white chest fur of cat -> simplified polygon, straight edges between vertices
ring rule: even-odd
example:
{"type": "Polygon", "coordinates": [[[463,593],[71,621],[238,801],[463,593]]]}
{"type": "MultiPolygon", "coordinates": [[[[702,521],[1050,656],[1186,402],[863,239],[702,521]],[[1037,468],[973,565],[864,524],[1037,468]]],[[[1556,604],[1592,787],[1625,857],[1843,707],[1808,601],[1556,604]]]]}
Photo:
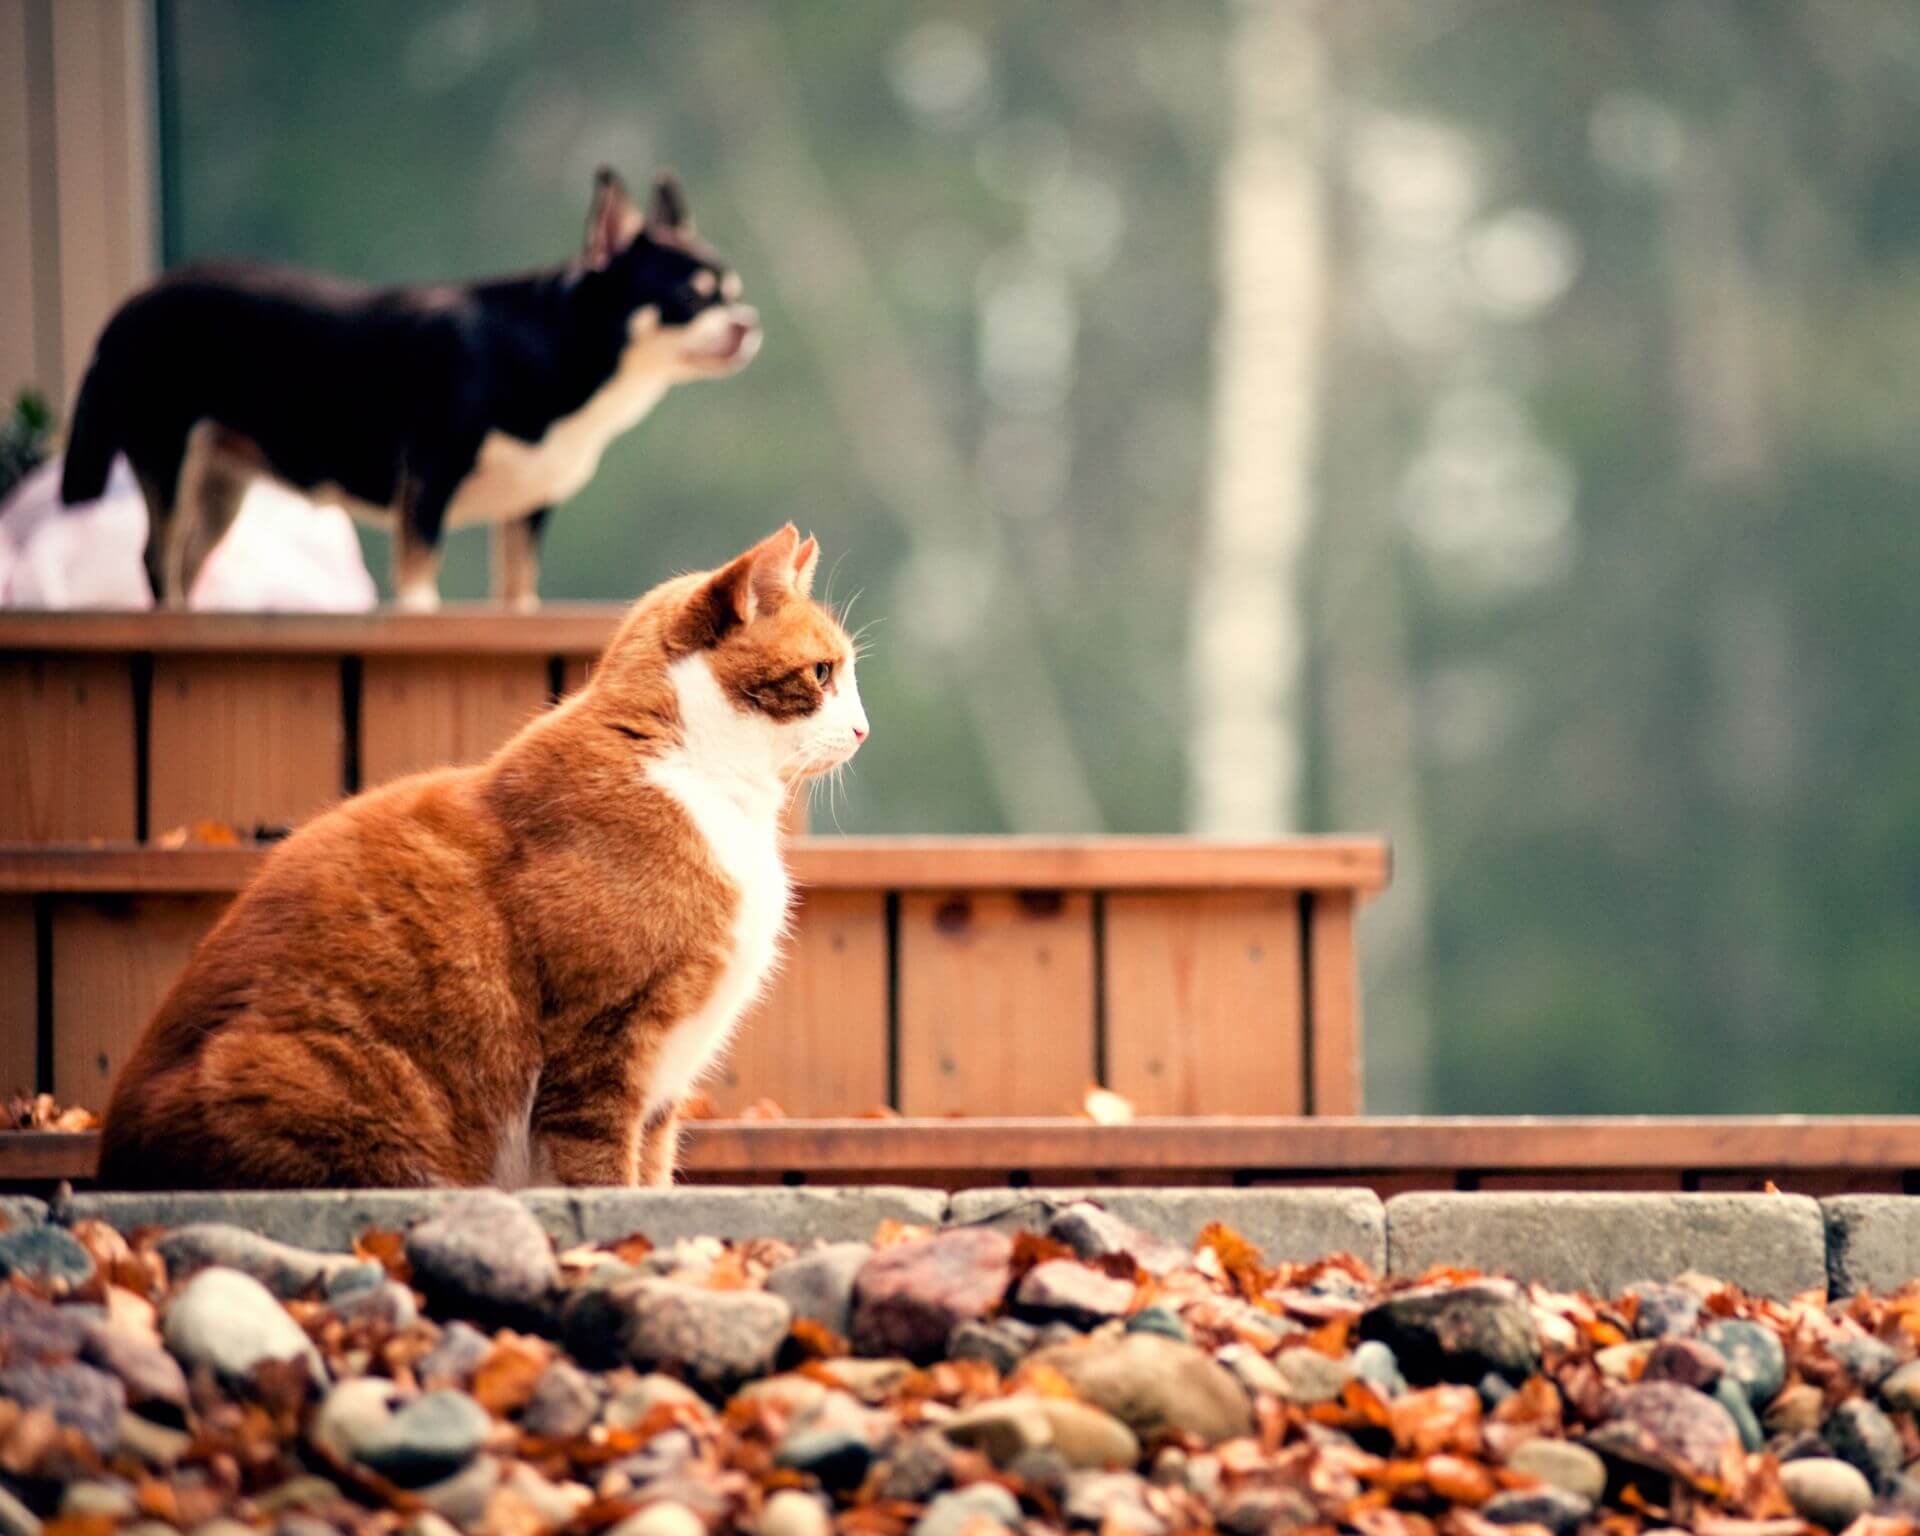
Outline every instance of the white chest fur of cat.
{"type": "Polygon", "coordinates": [[[773,974],[789,919],[791,888],[780,847],[780,814],[787,789],[779,773],[786,750],[773,723],[741,711],[727,700],[704,657],[693,655],[670,667],[683,729],[683,745],[649,765],[645,776],[685,812],[713,861],[737,893],[728,959],[714,990],[697,1011],[671,1028],[652,1067],[648,1105],[649,1116],[678,1102],[718,1060],[739,1021],[773,974]]]}

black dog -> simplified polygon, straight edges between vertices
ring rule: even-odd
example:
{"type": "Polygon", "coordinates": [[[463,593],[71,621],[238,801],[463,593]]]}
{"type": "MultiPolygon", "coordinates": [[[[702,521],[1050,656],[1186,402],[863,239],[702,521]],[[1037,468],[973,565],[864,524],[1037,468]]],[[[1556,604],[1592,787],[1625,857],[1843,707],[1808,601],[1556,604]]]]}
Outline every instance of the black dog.
{"type": "Polygon", "coordinates": [[[61,497],[69,504],[101,495],[116,450],[130,459],[151,511],[146,560],[157,600],[181,607],[203,562],[228,528],[253,477],[266,474],[395,527],[395,588],[402,608],[436,608],[439,541],[448,526],[501,523],[495,593],[525,608],[537,603],[536,537],[549,508],[586,485],[611,439],[638,423],[674,382],[732,374],[753,358],[761,338],[756,312],[739,302],[739,279],[695,237],[679,182],[661,174],[644,216],[612,171],[599,171],[582,260],[560,268],[484,284],[372,289],[301,271],[248,265],[196,266],[171,274],[124,304],[102,334],[79,395],[65,464],[61,497]]]}

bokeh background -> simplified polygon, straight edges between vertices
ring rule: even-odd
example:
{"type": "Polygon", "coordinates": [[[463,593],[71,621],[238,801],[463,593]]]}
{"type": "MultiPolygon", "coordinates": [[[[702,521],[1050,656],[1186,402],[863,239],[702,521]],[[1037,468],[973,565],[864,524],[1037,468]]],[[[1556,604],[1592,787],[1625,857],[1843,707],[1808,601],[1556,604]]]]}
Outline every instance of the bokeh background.
{"type": "MultiPolygon", "coordinates": [[[[676,390],[550,525],[544,583],[551,597],[626,599],[671,571],[711,563],[789,516],[822,536],[835,595],[874,624],[860,674],[877,732],[826,824],[848,831],[1382,831],[1397,847],[1396,886],[1366,917],[1370,1108],[1435,1112],[1911,1110],[1920,1071],[1919,439],[1910,384],[1920,352],[1920,8],[1788,0],[1350,0],[1331,3],[537,4],[529,0],[162,0],[158,12],[165,258],[272,257],[383,281],[475,276],[558,261],[577,247],[594,166],[681,171],[703,232],[736,263],[768,326],[762,357],[735,381],[676,390]]],[[[484,541],[462,538],[449,595],[483,593],[484,541]]]]}

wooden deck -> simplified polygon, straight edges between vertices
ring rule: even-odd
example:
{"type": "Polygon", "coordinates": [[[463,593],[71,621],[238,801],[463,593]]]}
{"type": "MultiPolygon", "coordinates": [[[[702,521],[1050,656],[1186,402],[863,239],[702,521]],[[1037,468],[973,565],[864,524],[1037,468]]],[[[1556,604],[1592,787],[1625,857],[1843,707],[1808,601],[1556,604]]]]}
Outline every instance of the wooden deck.
{"type": "MultiPolygon", "coordinates": [[[[1770,1183],[1788,1192],[1822,1193],[1920,1190],[1920,1118],[1769,1118],[1448,1119],[1246,1117],[1150,1119],[1113,1127],[1049,1116],[1045,1118],[708,1121],[688,1127],[682,1173],[688,1182],[901,1183],[957,1188],[990,1185],[1339,1185],[1372,1187],[1385,1194],[1415,1189],[1588,1189],[1761,1191],[1770,1183]]],[[[0,1185],[21,1188],[90,1178],[98,1142],[92,1134],[0,1133],[0,1185]]]]}

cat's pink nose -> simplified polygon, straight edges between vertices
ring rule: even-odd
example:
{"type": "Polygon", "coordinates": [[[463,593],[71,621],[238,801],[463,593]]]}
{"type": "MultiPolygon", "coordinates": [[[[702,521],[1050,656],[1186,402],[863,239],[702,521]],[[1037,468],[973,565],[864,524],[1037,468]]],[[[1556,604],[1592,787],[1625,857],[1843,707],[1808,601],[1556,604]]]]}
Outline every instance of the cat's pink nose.
{"type": "Polygon", "coordinates": [[[869,728],[864,726],[854,726],[852,729],[857,743],[863,742],[869,734],[869,728]]]}

